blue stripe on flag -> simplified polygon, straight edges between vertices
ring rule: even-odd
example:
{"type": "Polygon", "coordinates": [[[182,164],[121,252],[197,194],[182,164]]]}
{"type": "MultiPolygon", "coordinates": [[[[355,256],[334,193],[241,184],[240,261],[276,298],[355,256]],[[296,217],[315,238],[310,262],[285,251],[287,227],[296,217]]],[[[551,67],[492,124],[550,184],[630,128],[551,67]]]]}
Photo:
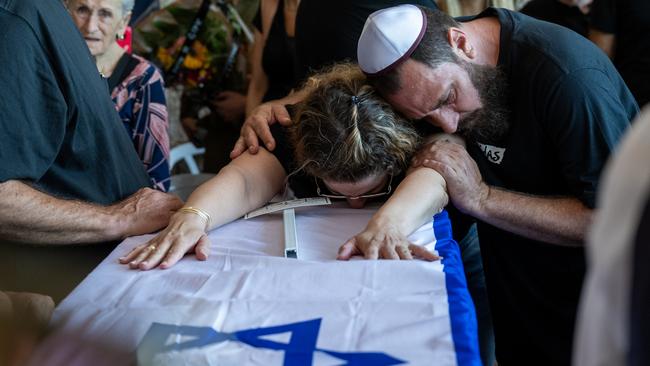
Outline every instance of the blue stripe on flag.
{"type": "Polygon", "coordinates": [[[468,290],[459,247],[453,238],[451,224],[447,212],[444,210],[433,217],[433,228],[436,239],[436,244],[435,248],[443,258],[442,262],[445,275],[446,286],[448,299],[453,341],[454,343],[457,362],[459,366],[474,365],[481,366],[478,339],[477,323],[474,305],[468,290]]]}

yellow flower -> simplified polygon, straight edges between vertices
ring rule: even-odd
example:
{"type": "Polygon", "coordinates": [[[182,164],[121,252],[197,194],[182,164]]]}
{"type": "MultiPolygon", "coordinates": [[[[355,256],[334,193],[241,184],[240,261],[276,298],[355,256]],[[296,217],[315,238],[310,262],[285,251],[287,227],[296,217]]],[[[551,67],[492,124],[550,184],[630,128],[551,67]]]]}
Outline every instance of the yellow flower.
{"type": "Polygon", "coordinates": [[[167,69],[171,66],[173,62],[173,58],[167,53],[166,49],[162,48],[163,47],[158,47],[157,51],[156,56],[160,61],[165,69],[167,69]]]}
{"type": "Polygon", "coordinates": [[[208,51],[207,47],[203,45],[200,41],[199,42],[198,40],[193,43],[192,48],[194,52],[199,58],[204,59],[207,57],[208,51]]]}
{"type": "Polygon", "coordinates": [[[184,67],[190,70],[194,70],[202,68],[203,64],[203,62],[199,59],[191,55],[187,55],[183,63],[184,67]]]}

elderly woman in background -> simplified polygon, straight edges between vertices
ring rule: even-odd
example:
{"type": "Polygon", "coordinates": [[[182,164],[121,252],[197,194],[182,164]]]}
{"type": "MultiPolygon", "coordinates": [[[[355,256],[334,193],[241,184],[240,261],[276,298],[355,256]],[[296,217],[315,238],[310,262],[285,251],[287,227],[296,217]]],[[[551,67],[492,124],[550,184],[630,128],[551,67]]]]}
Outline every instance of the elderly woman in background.
{"type": "Polygon", "coordinates": [[[74,22],[79,29],[92,55],[95,59],[98,70],[107,79],[112,99],[137,152],[155,188],[166,192],[169,188],[170,183],[169,162],[169,144],[167,112],[164,90],[164,82],[161,74],[154,65],[141,57],[127,53],[116,41],[123,39],[131,16],[134,0],[67,0],[66,4],[74,22]]]}

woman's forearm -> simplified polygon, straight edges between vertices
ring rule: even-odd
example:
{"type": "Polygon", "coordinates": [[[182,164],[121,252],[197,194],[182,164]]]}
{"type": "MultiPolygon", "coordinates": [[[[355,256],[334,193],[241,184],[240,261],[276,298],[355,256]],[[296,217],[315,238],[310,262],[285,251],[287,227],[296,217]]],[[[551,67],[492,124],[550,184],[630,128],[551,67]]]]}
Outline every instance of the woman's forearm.
{"type": "Polygon", "coordinates": [[[422,168],[416,168],[406,176],[389,199],[373,216],[368,225],[384,225],[388,223],[395,225],[403,236],[408,236],[429,220],[448,204],[448,196],[446,190],[446,184],[441,175],[432,169],[422,168]]]}
{"type": "Polygon", "coordinates": [[[251,210],[258,208],[270,200],[282,187],[285,175],[283,168],[275,156],[262,148],[259,153],[255,155],[245,153],[223,168],[218,175],[196,189],[187,200],[185,206],[197,207],[208,212],[211,217],[210,230],[235,220],[251,210]]]}

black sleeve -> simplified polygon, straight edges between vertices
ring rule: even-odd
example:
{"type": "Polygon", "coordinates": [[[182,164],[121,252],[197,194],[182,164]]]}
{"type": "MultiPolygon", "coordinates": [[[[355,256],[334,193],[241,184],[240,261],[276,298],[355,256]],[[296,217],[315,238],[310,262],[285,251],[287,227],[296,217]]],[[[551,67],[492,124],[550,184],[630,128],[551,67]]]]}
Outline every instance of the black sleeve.
{"type": "Polygon", "coordinates": [[[0,129],[2,136],[0,146],[0,182],[15,179],[23,179],[33,181],[39,180],[53,163],[63,142],[68,118],[67,105],[45,51],[31,28],[24,21],[6,13],[0,12],[0,23],[3,29],[0,39],[0,59],[4,63],[0,69],[0,129]]]}
{"type": "Polygon", "coordinates": [[[605,73],[600,70],[590,68],[578,70],[567,75],[556,86],[544,104],[545,114],[543,120],[548,122],[545,128],[551,141],[555,144],[554,150],[570,190],[577,197],[587,206],[591,208],[595,207],[595,196],[601,171],[606,161],[629,125],[629,114],[616,91],[618,90],[605,73]]]}
{"type": "Polygon", "coordinates": [[[294,152],[294,148],[289,139],[289,130],[277,123],[271,126],[271,132],[276,141],[276,147],[272,152],[280,162],[284,169],[288,177],[288,184],[297,198],[316,197],[316,188],[314,178],[304,172],[304,170],[295,163],[294,152]]]}
{"type": "Polygon", "coordinates": [[[290,145],[288,138],[287,129],[278,123],[276,123],[272,125],[271,124],[270,128],[272,135],[276,142],[276,146],[272,153],[278,159],[285,170],[287,175],[291,173],[295,168],[294,166],[293,149],[290,145]]]}
{"type": "Polygon", "coordinates": [[[615,34],[617,27],[617,13],[616,0],[594,0],[591,7],[589,15],[590,22],[590,26],[599,31],[606,33],[615,34]]]}

